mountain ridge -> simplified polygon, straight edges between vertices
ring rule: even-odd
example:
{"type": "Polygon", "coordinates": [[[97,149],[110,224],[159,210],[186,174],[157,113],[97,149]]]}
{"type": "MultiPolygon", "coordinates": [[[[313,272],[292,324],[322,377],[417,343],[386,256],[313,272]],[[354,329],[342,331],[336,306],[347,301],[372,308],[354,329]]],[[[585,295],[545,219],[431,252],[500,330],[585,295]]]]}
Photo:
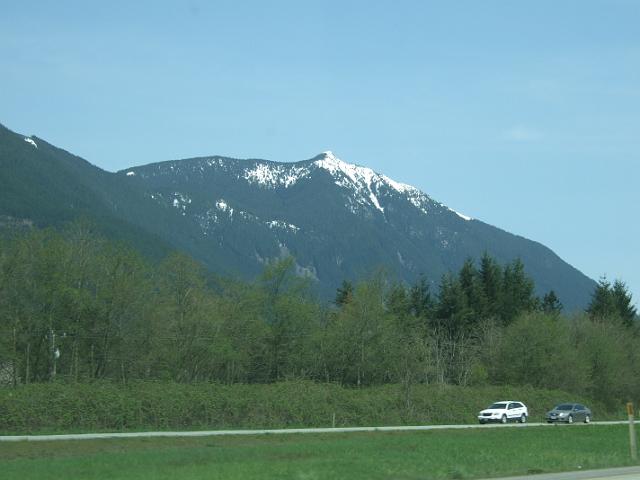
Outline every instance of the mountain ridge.
{"type": "Polygon", "coordinates": [[[55,212],[66,219],[74,218],[74,210],[66,199],[76,193],[83,201],[83,211],[103,222],[116,224],[131,237],[148,238],[137,242],[139,246],[157,241],[190,254],[218,273],[250,278],[258,274],[267,263],[288,254],[295,256],[298,274],[310,277],[323,298],[329,298],[344,279],[354,280],[382,265],[398,280],[412,282],[423,274],[435,286],[442,275],[458,269],[467,258],[478,258],[486,251],[503,264],[520,257],[538,287],[538,295],[554,289],[568,309],[583,308],[587,303],[595,283],[543,245],[459,213],[414,187],[394,180],[367,167],[346,163],[328,150],[307,160],[287,163],[258,159],[238,159],[216,155],[152,163],[111,172],[105,171],[68,152],[48,144],[34,136],[22,137],[5,128],[0,134],[0,178],[15,195],[0,194],[0,214],[37,219],[37,224],[46,224],[48,220],[38,213],[51,207],[38,200],[40,195],[55,207],[55,212]],[[37,170],[37,161],[51,161],[51,185],[37,170]],[[69,192],[61,188],[60,171],[68,172],[69,192]],[[48,188],[60,193],[59,201],[47,194],[48,188]],[[28,185],[34,177],[40,180],[34,185],[28,185]],[[39,139],[47,148],[38,148],[39,139]]]}

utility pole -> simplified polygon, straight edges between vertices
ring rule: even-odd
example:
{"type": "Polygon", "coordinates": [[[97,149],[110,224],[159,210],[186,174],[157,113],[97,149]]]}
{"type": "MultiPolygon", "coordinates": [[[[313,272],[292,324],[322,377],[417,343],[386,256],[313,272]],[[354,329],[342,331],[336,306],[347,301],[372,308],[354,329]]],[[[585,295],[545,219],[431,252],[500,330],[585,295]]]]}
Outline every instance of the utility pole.
{"type": "Polygon", "coordinates": [[[17,386],[18,380],[17,381],[18,373],[18,366],[17,343],[17,329],[14,324],[13,331],[13,350],[12,373],[12,383],[14,387],[17,386]]]}
{"type": "Polygon", "coordinates": [[[52,327],[50,330],[51,345],[52,367],[51,379],[54,380],[56,376],[57,370],[57,361],[60,355],[60,352],[58,348],[56,348],[55,340],[56,334],[52,327]]]}
{"type": "Polygon", "coordinates": [[[635,430],[634,414],[633,403],[628,401],[627,406],[627,410],[629,421],[629,427],[630,449],[630,453],[632,461],[637,462],[637,442],[635,430]]]}

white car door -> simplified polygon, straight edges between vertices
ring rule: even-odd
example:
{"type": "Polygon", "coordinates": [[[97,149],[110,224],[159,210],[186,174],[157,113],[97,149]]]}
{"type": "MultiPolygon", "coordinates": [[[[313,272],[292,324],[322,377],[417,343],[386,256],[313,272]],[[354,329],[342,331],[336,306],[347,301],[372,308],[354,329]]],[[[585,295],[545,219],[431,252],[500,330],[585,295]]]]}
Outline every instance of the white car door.
{"type": "Polygon", "coordinates": [[[520,410],[518,407],[517,403],[513,402],[510,402],[508,406],[508,412],[507,414],[508,418],[519,418],[521,414],[520,410]]]}

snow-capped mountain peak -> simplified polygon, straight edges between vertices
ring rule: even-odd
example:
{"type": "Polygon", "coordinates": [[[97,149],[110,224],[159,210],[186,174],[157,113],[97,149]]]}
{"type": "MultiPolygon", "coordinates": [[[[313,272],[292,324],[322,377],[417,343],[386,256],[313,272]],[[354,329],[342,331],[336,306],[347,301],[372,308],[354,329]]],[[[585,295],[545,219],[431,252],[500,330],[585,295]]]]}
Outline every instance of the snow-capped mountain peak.
{"type": "Polygon", "coordinates": [[[384,213],[384,209],[381,205],[377,195],[380,183],[382,177],[371,169],[369,168],[347,163],[341,160],[330,151],[324,152],[321,159],[314,161],[314,165],[327,171],[335,178],[335,183],[340,186],[347,188],[354,188],[357,194],[364,195],[378,211],[384,213]]]}
{"type": "MultiPolygon", "coordinates": [[[[368,202],[384,214],[384,208],[381,199],[385,194],[384,188],[394,191],[404,197],[424,214],[428,214],[428,205],[434,203],[430,197],[417,188],[407,184],[396,181],[369,168],[345,162],[339,158],[331,151],[325,151],[313,162],[316,167],[326,170],[333,176],[337,185],[355,190],[355,199],[362,203],[368,202]]],[[[459,217],[467,221],[473,219],[439,203],[437,204],[454,213],[459,217]]]]}
{"type": "Polygon", "coordinates": [[[321,154],[324,156],[320,159],[313,162],[318,167],[326,170],[334,176],[339,172],[348,178],[354,183],[359,183],[363,182],[369,185],[371,184],[374,178],[379,178],[380,176],[370,168],[363,167],[345,162],[334,155],[330,150],[321,154]]]}
{"type": "MultiPolygon", "coordinates": [[[[367,167],[345,162],[331,151],[324,151],[311,160],[293,163],[281,163],[259,160],[245,166],[241,166],[237,177],[266,189],[291,188],[303,179],[311,179],[316,172],[323,171],[330,175],[334,184],[348,191],[349,203],[346,207],[354,213],[371,208],[385,216],[385,207],[390,197],[396,195],[405,199],[425,215],[436,205],[451,211],[464,220],[471,220],[471,218],[436,202],[416,187],[396,181],[367,167]]],[[[234,168],[230,165],[239,165],[236,160],[218,158],[215,162],[210,160],[206,162],[209,168],[234,168]]]]}
{"type": "Polygon", "coordinates": [[[443,208],[457,214],[460,219],[471,220],[468,216],[456,212],[434,200],[416,187],[396,181],[367,167],[345,162],[331,151],[325,151],[309,160],[291,163],[284,163],[262,160],[241,160],[216,156],[182,161],[171,161],[153,165],[152,169],[133,168],[122,172],[129,177],[134,177],[139,171],[142,177],[171,176],[186,176],[199,178],[206,183],[213,179],[212,175],[231,175],[261,189],[274,190],[291,188],[303,181],[314,181],[318,178],[329,176],[331,182],[341,188],[345,201],[344,206],[353,214],[364,214],[372,218],[381,215],[387,220],[387,209],[391,202],[406,200],[424,215],[443,208]]]}

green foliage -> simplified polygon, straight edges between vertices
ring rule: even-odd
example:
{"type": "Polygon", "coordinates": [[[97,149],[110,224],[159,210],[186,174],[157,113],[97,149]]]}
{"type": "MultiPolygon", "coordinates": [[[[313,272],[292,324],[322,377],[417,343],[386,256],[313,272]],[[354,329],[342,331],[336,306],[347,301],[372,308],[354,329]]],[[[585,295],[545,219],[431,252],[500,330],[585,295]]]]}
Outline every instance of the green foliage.
{"type": "Polygon", "coordinates": [[[601,278],[596,288],[593,293],[591,301],[587,309],[587,311],[592,318],[599,320],[616,319],[628,327],[632,326],[637,315],[637,311],[633,303],[631,294],[623,281],[619,280],[614,281],[613,285],[605,278],[601,278]]]}
{"type": "Polygon", "coordinates": [[[502,267],[486,254],[477,269],[469,259],[459,272],[445,275],[433,296],[424,277],[412,285],[390,282],[383,272],[353,284],[344,283],[337,305],[322,305],[310,294],[308,278],[298,276],[296,261],[289,256],[267,265],[262,275],[253,282],[212,281],[200,264],[184,254],[173,254],[153,265],[126,246],[109,242],[95,233],[89,223],[81,222],[69,225],[64,231],[31,230],[0,238],[0,384],[20,388],[39,382],[79,384],[106,380],[124,385],[153,380],[191,384],[210,382],[221,385],[264,384],[302,379],[347,387],[399,386],[399,421],[416,416],[424,402],[414,393],[425,385],[482,387],[491,384],[567,389],[575,395],[587,394],[611,407],[640,395],[639,342],[634,330],[619,321],[631,299],[622,283],[599,285],[589,318],[569,319],[559,314],[559,303],[551,291],[541,303],[533,295],[533,285],[519,260],[502,267]]]}
{"type": "Polygon", "coordinates": [[[589,373],[586,365],[579,356],[574,344],[568,324],[553,317],[539,313],[524,315],[506,329],[493,358],[491,360],[490,374],[493,381],[507,385],[529,385],[539,388],[565,388],[570,391],[577,392],[583,391],[589,379],[589,373]]]}
{"type": "Polygon", "coordinates": [[[562,388],[600,400],[610,408],[635,399],[640,395],[640,362],[640,338],[629,333],[626,327],[618,323],[594,321],[584,315],[569,319],[538,313],[523,316],[505,330],[498,342],[497,348],[488,360],[491,382],[509,385],[530,385],[542,388],[562,388]]]}
{"type": "Polygon", "coordinates": [[[324,356],[324,364],[330,379],[344,384],[367,385],[385,382],[388,378],[385,352],[388,329],[391,318],[385,307],[385,295],[383,279],[379,275],[368,282],[362,282],[356,285],[351,301],[344,305],[342,309],[330,316],[324,335],[324,341],[330,345],[324,356]]]}
{"type": "Polygon", "coordinates": [[[518,259],[505,267],[503,273],[503,284],[501,296],[501,308],[500,315],[504,324],[508,325],[514,321],[522,312],[529,312],[535,310],[538,304],[538,300],[534,295],[534,282],[524,273],[524,264],[518,259]]]}
{"type": "Polygon", "coordinates": [[[338,306],[342,306],[348,303],[352,300],[353,294],[353,286],[351,282],[344,280],[341,286],[337,290],[335,299],[334,303],[338,306]]]}
{"type": "Polygon", "coordinates": [[[551,290],[545,294],[542,300],[540,307],[542,311],[547,314],[560,314],[563,308],[563,306],[559,299],[553,290],[551,290]]]}
{"type": "Polygon", "coordinates": [[[497,318],[499,315],[499,308],[501,301],[501,287],[503,284],[501,266],[485,252],[482,257],[479,273],[480,281],[486,302],[484,305],[486,307],[482,312],[483,316],[489,318],[497,318]]]}
{"type": "Polygon", "coordinates": [[[475,423],[477,412],[497,399],[516,398],[525,402],[530,407],[532,420],[541,420],[544,413],[556,403],[574,398],[591,406],[598,418],[616,418],[621,412],[615,409],[606,409],[592,399],[582,396],[575,397],[562,390],[548,390],[526,387],[468,387],[415,385],[410,392],[412,411],[407,411],[404,387],[400,385],[387,385],[355,389],[332,384],[298,380],[259,385],[204,383],[191,384],[151,381],[132,381],[127,384],[105,381],[86,383],[51,383],[23,385],[13,389],[0,389],[0,432],[9,433],[145,430],[321,427],[331,426],[335,414],[336,426],[370,426],[381,425],[475,423]]]}
{"type": "Polygon", "coordinates": [[[583,364],[588,370],[588,380],[585,384],[585,393],[595,396],[610,407],[625,401],[632,401],[637,399],[640,392],[640,338],[629,334],[627,328],[616,323],[595,321],[579,316],[574,322],[573,327],[576,346],[583,364]]]}
{"type": "Polygon", "coordinates": [[[442,329],[450,339],[457,338],[470,329],[473,318],[473,311],[469,305],[462,285],[460,281],[451,275],[446,275],[441,279],[437,305],[434,322],[438,328],[442,329]]]}

